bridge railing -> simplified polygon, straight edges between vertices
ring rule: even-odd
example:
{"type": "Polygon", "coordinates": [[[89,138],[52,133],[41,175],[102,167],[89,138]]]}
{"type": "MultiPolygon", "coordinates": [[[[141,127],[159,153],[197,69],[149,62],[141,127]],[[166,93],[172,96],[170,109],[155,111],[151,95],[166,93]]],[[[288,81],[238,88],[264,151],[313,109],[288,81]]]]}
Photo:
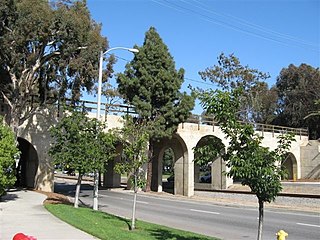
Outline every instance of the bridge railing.
{"type": "MultiPolygon", "coordinates": [[[[133,107],[128,105],[122,104],[115,104],[101,103],[100,109],[101,115],[121,115],[128,114],[132,115],[136,114],[133,107]]],[[[75,102],[73,102],[69,99],[64,99],[59,101],[57,100],[54,104],[58,107],[56,108],[61,109],[63,105],[74,107],[77,107],[82,111],[90,113],[96,113],[97,111],[97,102],[94,101],[82,100],[75,102]]]]}
{"type": "MultiPolygon", "coordinates": [[[[253,125],[255,131],[260,131],[263,136],[264,132],[271,132],[273,136],[277,133],[283,134],[284,133],[291,133],[295,135],[299,135],[300,137],[305,136],[309,136],[309,133],[308,128],[294,128],[282,126],[266,124],[259,123],[255,123],[241,122],[244,124],[249,124],[253,125]]],[[[216,122],[212,116],[198,115],[192,115],[184,122],[187,123],[193,123],[198,124],[198,128],[199,130],[201,125],[219,126],[218,122],[216,122]]]]}
{"type": "MultiPolygon", "coordinates": [[[[270,132],[274,135],[276,133],[292,133],[295,135],[305,136],[309,136],[308,128],[294,128],[274,125],[257,123],[249,123],[254,126],[254,130],[262,132],[262,136],[266,132],[270,132]]],[[[97,102],[93,101],[81,100],[73,103],[70,99],[57,100],[56,98],[48,98],[47,103],[56,105],[59,110],[64,103],[68,106],[75,106],[80,107],[84,111],[92,113],[96,113],[97,109],[97,102]]],[[[105,116],[109,114],[116,115],[123,115],[125,114],[136,115],[136,112],[133,106],[122,104],[117,104],[101,103],[101,113],[105,115],[105,116]]],[[[184,123],[191,123],[198,124],[198,128],[199,130],[201,125],[219,126],[212,116],[198,115],[192,114],[184,123]]],[[[37,105],[41,102],[38,96],[32,95],[29,101],[30,106],[37,105]]]]}

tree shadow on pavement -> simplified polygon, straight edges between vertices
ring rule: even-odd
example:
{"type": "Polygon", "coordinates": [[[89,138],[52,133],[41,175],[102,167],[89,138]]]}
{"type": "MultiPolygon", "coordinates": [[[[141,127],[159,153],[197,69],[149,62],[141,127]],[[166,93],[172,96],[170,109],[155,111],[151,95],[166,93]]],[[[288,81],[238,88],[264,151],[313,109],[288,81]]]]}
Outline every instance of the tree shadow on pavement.
{"type": "Polygon", "coordinates": [[[9,193],[8,193],[5,195],[0,197],[0,202],[7,202],[15,200],[18,198],[17,194],[9,193]]]}
{"type": "Polygon", "coordinates": [[[14,188],[7,190],[6,194],[2,196],[0,196],[0,202],[6,202],[18,199],[19,198],[17,194],[15,194],[15,192],[26,191],[27,191],[27,189],[21,188],[14,188]]]}
{"type": "MultiPolygon", "coordinates": [[[[60,183],[56,183],[55,181],[54,186],[54,192],[56,193],[63,194],[67,196],[74,197],[75,195],[76,188],[76,184],[60,183]]],[[[80,193],[83,190],[91,190],[94,188],[89,184],[81,184],[80,193]]]]}

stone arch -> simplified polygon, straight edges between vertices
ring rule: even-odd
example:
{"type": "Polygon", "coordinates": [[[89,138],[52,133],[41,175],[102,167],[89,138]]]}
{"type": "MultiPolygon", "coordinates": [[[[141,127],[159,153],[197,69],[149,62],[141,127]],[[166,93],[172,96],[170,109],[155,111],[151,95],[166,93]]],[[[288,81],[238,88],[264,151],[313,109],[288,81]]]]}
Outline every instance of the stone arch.
{"type": "Polygon", "coordinates": [[[164,140],[159,142],[155,144],[154,153],[154,158],[152,176],[152,190],[160,192],[163,190],[162,185],[162,177],[163,159],[164,153],[167,148],[171,148],[173,150],[174,160],[174,189],[173,193],[179,195],[188,195],[189,178],[188,173],[188,153],[186,144],[180,136],[175,133],[172,138],[168,140],[164,140]]]}
{"type": "Polygon", "coordinates": [[[16,167],[16,174],[17,180],[16,185],[20,187],[36,188],[36,175],[38,170],[39,162],[38,154],[36,150],[32,144],[24,138],[18,137],[18,147],[20,151],[21,152],[19,161],[16,167]]]}
{"type": "Polygon", "coordinates": [[[286,179],[289,180],[296,180],[297,178],[297,161],[295,157],[292,153],[288,153],[288,154],[284,161],[283,159],[282,166],[285,170],[286,168],[287,174],[288,174],[286,179]]]}
{"type": "MultiPolygon", "coordinates": [[[[214,150],[217,155],[207,164],[201,166],[195,163],[194,166],[194,179],[195,183],[194,184],[196,189],[226,189],[226,178],[225,174],[226,168],[225,162],[222,160],[221,153],[225,150],[225,146],[220,138],[213,135],[206,135],[201,138],[196,145],[196,148],[205,147],[203,146],[209,145],[213,146],[214,150]]],[[[195,153],[195,158],[197,157],[197,153],[195,153]]]]}

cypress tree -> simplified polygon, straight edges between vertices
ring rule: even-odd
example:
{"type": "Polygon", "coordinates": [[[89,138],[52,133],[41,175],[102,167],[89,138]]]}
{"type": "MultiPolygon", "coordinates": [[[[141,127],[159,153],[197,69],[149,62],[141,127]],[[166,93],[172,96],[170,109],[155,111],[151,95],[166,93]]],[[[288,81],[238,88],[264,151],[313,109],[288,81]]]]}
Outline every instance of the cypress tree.
{"type": "Polygon", "coordinates": [[[174,59],[170,54],[168,49],[154,27],[152,27],[146,32],[143,47],[134,46],[140,50],[135,56],[132,61],[127,64],[124,73],[117,75],[117,80],[119,91],[125,99],[127,103],[133,105],[140,118],[145,120],[152,121],[152,128],[149,134],[149,156],[148,173],[147,190],[150,190],[151,182],[153,151],[153,147],[155,142],[163,138],[170,138],[177,129],[178,124],[185,121],[189,117],[190,113],[194,106],[194,97],[185,92],[181,93],[180,89],[184,79],[184,69],[176,70],[174,59]]]}

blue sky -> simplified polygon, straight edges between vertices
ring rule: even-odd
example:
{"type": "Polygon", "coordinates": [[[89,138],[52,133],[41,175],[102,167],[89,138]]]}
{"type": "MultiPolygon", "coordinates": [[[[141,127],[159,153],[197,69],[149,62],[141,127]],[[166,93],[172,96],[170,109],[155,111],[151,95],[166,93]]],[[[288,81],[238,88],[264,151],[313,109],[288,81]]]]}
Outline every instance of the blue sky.
{"type": "MultiPolygon", "coordinates": [[[[181,90],[186,91],[189,84],[205,88],[213,86],[207,83],[203,83],[198,73],[206,68],[217,64],[217,57],[223,52],[227,54],[234,53],[240,60],[241,64],[269,73],[272,77],[267,81],[269,86],[273,85],[282,68],[286,67],[290,64],[298,65],[305,63],[315,67],[320,67],[320,0],[315,0],[87,0],[89,9],[94,20],[102,25],[102,34],[107,37],[110,47],[132,47],[136,44],[142,46],[145,34],[151,26],[155,27],[168,48],[176,63],[176,69],[185,68],[185,82],[181,90]]],[[[125,59],[131,60],[133,56],[129,52],[118,50],[112,53],[120,57],[114,68],[116,72],[124,72],[125,59]]],[[[200,108],[196,106],[195,113],[201,113],[200,108]]]]}

